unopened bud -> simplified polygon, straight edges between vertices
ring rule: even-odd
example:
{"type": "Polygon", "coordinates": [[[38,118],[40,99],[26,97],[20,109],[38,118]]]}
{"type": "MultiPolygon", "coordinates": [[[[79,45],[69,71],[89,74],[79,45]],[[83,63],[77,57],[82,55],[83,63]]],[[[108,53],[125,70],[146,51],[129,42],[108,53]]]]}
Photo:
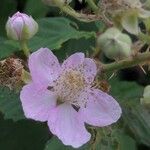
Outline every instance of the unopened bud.
{"type": "Polygon", "coordinates": [[[101,48],[104,53],[108,58],[116,60],[125,58],[130,56],[131,54],[131,45],[132,43],[130,37],[128,35],[124,34],[119,30],[118,29],[113,27],[113,28],[108,29],[107,31],[98,37],[98,44],[100,48],[101,48]]]}
{"type": "Polygon", "coordinates": [[[20,40],[18,41],[26,40],[30,39],[32,37],[37,33],[38,29],[38,25],[36,21],[30,16],[27,15],[23,13],[18,12],[15,14],[11,17],[10,16],[6,24],[6,28],[7,34],[8,37],[14,40],[20,40]]]}

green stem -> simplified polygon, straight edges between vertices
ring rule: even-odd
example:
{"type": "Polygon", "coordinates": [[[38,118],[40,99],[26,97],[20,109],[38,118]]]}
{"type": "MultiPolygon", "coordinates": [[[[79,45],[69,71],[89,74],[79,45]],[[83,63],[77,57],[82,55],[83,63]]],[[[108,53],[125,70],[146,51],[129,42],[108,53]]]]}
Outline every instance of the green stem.
{"type": "Polygon", "coordinates": [[[32,78],[31,80],[31,76],[30,73],[23,69],[22,72],[21,79],[23,82],[27,84],[31,82],[32,78]]]}
{"type": "Polygon", "coordinates": [[[97,20],[97,18],[95,18],[95,15],[91,15],[81,14],[77,12],[68,5],[63,4],[59,1],[61,0],[53,0],[53,1],[58,8],[60,8],[61,11],[79,20],[85,22],[89,22],[97,20]]]}
{"type": "Polygon", "coordinates": [[[27,45],[27,43],[24,39],[24,41],[21,41],[20,44],[21,48],[23,51],[26,57],[27,56],[28,57],[30,53],[27,45]]]}
{"type": "Polygon", "coordinates": [[[150,60],[150,52],[143,52],[145,53],[140,53],[132,58],[127,58],[123,60],[116,62],[115,62],[108,64],[100,64],[100,68],[102,68],[100,72],[104,72],[115,71],[121,69],[123,69],[131,67],[138,65],[142,65],[150,60]]]}
{"type": "Polygon", "coordinates": [[[96,4],[95,4],[93,0],[86,0],[90,8],[96,13],[100,10],[99,9],[96,4]]]}
{"type": "Polygon", "coordinates": [[[145,43],[150,44],[150,36],[147,34],[145,34],[141,32],[142,33],[139,33],[138,37],[141,41],[145,43]]]}
{"type": "Polygon", "coordinates": [[[81,15],[75,11],[75,10],[70,7],[66,5],[59,8],[61,9],[61,10],[67,14],[68,14],[73,17],[76,18],[81,18],[81,15]]]}

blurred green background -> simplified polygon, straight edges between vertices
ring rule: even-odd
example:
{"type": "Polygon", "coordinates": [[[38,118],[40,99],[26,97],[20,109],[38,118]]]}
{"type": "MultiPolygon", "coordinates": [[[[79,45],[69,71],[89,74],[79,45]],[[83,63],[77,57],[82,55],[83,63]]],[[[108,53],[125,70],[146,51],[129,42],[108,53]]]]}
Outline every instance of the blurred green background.
{"type": "MultiPolygon", "coordinates": [[[[49,7],[45,5],[39,0],[0,0],[0,60],[14,56],[24,59],[24,57],[18,43],[7,38],[5,30],[5,26],[8,16],[12,16],[15,12],[20,11],[32,16],[39,24],[39,31],[34,38],[31,39],[28,44],[31,51],[34,51],[41,47],[47,47],[53,50],[60,60],[61,61],[74,52],[81,51],[89,55],[93,53],[93,49],[96,44],[96,37],[97,33],[102,32],[104,28],[104,24],[100,21],[89,23],[80,22],[73,18],[61,12],[55,7],[49,7]]],[[[122,107],[123,111],[123,115],[119,122],[109,127],[101,128],[99,129],[100,135],[100,139],[96,142],[93,136],[93,143],[89,143],[78,149],[87,150],[91,149],[91,145],[95,144],[95,150],[146,150],[150,149],[150,109],[140,105],[140,98],[142,97],[144,86],[150,84],[150,78],[149,73],[145,74],[138,66],[133,68],[122,70],[116,74],[118,75],[109,80],[111,87],[112,87],[110,93],[118,100],[122,107]]],[[[72,150],[73,148],[64,146],[58,139],[51,134],[47,126],[47,124],[25,119],[21,106],[19,98],[19,92],[15,91],[10,91],[8,88],[0,87],[0,150],[72,150]]],[[[70,4],[76,11],[85,10],[90,10],[89,9],[85,2],[81,3],[75,0],[70,4]]],[[[107,62],[110,61],[106,58],[102,58],[107,62]]],[[[148,72],[148,68],[144,68],[147,72],[148,72]]],[[[90,132],[94,135],[94,130],[90,132]]]]}

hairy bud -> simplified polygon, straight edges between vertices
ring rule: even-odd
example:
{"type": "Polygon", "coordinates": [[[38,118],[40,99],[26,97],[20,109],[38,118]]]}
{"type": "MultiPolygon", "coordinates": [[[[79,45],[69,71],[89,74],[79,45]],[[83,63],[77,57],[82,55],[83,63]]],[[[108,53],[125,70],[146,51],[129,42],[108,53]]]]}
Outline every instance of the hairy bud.
{"type": "Polygon", "coordinates": [[[108,58],[116,60],[128,57],[131,55],[131,45],[132,43],[130,37],[128,35],[124,34],[119,30],[116,28],[111,28],[109,29],[104,33],[98,37],[98,44],[100,48],[101,48],[103,52],[108,58]]]}
{"type": "Polygon", "coordinates": [[[18,41],[26,40],[30,39],[32,37],[37,33],[38,29],[38,25],[36,21],[30,16],[27,15],[23,13],[18,12],[16,13],[11,17],[10,16],[6,24],[6,26],[7,36],[12,39],[15,40],[20,40],[18,41]]]}

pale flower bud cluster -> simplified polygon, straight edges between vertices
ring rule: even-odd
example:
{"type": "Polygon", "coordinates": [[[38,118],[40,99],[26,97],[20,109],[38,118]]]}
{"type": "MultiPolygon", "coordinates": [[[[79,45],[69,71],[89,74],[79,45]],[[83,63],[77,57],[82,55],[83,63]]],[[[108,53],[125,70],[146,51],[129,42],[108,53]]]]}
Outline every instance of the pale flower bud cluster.
{"type": "Polygon", "coordinates": [[[126,34],[122,33],[121,31],[116,28],[112,27],[112,28],[107,29],[105,33],[101,34],[98,38],[98,44],[100,48],[103,52],[108,58],[116,60],[125,58],[130,56],[131,54],[131,47],[132,43],[130,37],[126,34]]]}
{"type": "Polygon", "coordinates": [[[30,16],[27,15],[23,13],[17,12],[17,13],[13,15],[13,16],[9,18],[6,24],[6,27],[7,35],[10,39],[17,40],[21,41],[30,39],[31,38],[37,33],[38,29],[38,25],[36,21],[30,16]]]}
{"type": "Polygon", "coordinates": [[[109,0],[111,1],[106,0],[102,0],[101,2],[100,0],[99,6],[101,10],[103,13],[102,17],[104,21],[110,24],[116,24],[114,25],[120,28],[124,28],[127,31],[132,34],[137,35],[141,32],[140,31],[138,24],[139,24],[139,19],[144,20],[150,17],[150,12],[149,8],[147,8],[142,0],[109,0]]]}

